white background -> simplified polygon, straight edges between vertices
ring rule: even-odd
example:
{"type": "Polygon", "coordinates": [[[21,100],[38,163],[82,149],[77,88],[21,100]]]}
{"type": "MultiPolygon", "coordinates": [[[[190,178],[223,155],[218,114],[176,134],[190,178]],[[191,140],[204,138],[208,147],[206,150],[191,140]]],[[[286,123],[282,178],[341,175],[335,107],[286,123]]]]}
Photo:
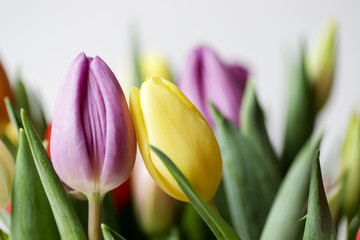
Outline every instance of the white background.
{"type": "MultiPolygon", "coordinates": [[[[91,56],[100,55],[119,76],[124,76],[130,61],[129,40],[129,26],[137,26],[143,52],[156,51],[162,53],[169,61],[175,76],[183,64],[186,56],[193,47],[199,44],[206,43],[214,47],[221,57],[227,61],[238,61],[249,67],[262,104],[266,112],[270,134],[275,144],[277,151],[281,150],[282,143],[285,102],[285,53],[297,50],[302,40],[306,40],[310,46],[329,18],[337,19],[339,29],[338,61],[335,81],[331,97],[318,122],[317,129],[325,132],[322,156],[322,160],[334,164],[338,161],[338,152],[348,120],[352,111],[359,110],[360,104],[359,60],[360,52],[360,1],[198,1],[183,0],[179,1],[82,1],[0,1],[0,59],[14,83],[16,69],[20,69],[25,82],[29,86],[37,89],[45,105],[47,116],[51,118],[58,88],[67,68],[76,55],[82,51],[91,56]]],[[[326,164],[325,169],[336,169],[335,165],[326,164]]]]}

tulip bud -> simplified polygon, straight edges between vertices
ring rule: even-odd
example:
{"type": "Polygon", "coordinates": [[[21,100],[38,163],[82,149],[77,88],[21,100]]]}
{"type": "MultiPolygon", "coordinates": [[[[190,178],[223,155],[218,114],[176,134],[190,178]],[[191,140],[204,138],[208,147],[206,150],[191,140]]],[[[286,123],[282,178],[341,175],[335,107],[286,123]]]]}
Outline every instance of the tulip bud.
{"type": "Polygon", "coordinates": [[[3,143],[4,142],[0,141],[0,210],[5,208],[5,206],[9,203],[11,196],[12,183],[13,179],[14,169],[14,162],[13,158],[11,154],[3,143]]]}
{"type": "Polygon", "coordinates": [[[359,212],[360,208],[360,177],[359,173],[360,165],[360,119],[354,114],[351,119],[348,129],[344,145],[343,146],[342,158],[341,181],[343,189],[342,192],[341,210],[350,220],[359,212]]]}
{"type": "Polygon", "coordinates": [[[222,162],[219,148],[214,135],[210,127],[201,114],[195,107],[175,85],[166,80],[153,76],[148,79],[142,84],[141,89],[133,88],[130,95],[130,109],[133,119],[139,146],[145,164],[150,174],[158,185],[168,194],[179,200],[185,201],[189,201],[175,180],[162,162],[154,152],[150,151],[149,143],[164,152],[174,163],[180,170],[188,180],[201,199],[206,202],[210,202],[213,198],[221,180],[222,170],[222,162]]]}
{"type": "Polygon", "coordinates": [[[307,68],[310,81],[313,89],[315,102],[316,106],[316,110],[319,111],[325,104],[330,93],[334,76],[336,56],[336,25],[334,22],[330,22],[324,32],[319,39],[317,43],[309,54],[307,61],[307,68]]]}
{"type": "Polygon", "coordinates": [[[122,90],[115,76],[103,60],[98,57],[90,58],[81,53],[71,65],[60,88],[57,98],[53,117],[50,146],[51,156],[55,171],[63,182],[70,187],[89,196],[96,194],[101,196],[123,183],[129,176],[133,168],[136,151],[136,139],[130,113],[122,90]]]}
{"type": "Polygon", "coordinates": [[[203,46],[196,49],[190,54],[181,73],[178,83],[180,89],[199,110],[212,128],[214,125],[211,109],[209,105],[209,101],[213,103],[218,110],[231,122],[238,127],[240,123],[239,114],[241,106],[241,102],[248,76],[247,70],[241,66],[236,64],[227,64],[221,61],[219,57],[208,47],[203,46]]]}
{"type": "Polygon", "coordinates": [[[139,152],[138,152],[132,176],[131,186],[134,210],[142,230],[149,236],[153,236],[157,234],[160,234],[167,230],[172,223],[176,212],[177,201],[162,191],[150,176],[145,166],[142,158],[139,152]]]}
{"type": "Polygon", "coordinates": [[[149,76],[155,75],[160,76],[170,81],[171,81],[171,75],[170,70],[166,62],[160,55],[152,54],[147,54],[149,55],[144,55],[140,57],[139,62],[139,67],[140,69],[142,82],[146,80],[149,76]]]}
{"type": "Polygon", "coordinates": [[[0,65],[0,136],[2,135],[5,127],[9,121],[9,120],[6,108],[4,101],[4,98],[7,97],[11,100],[9,101],[13,101],[13,95],[9,81],[7,76],[1,64],[0,65]]]}

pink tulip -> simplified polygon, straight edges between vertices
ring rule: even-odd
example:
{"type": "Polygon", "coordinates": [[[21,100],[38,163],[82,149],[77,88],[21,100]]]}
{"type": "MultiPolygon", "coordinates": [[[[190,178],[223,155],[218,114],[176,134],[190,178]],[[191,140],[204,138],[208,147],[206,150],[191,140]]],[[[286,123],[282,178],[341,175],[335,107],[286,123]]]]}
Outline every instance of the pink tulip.
{"type": "Polygon", "coordinates": [[[121,88],[115,76],[103,60],[98,57],[90,58],[81,52],[72,63],[63,81],[57,97],[53,119],[51,137],[51,157],[56,172],[62,181],[71,188],[81,192],[88,196],[95,194],[102,195],[123,183],[130,175],[134,164],[136,152],[136,138],[128,106],[121,88]]]}
{"type": "Polygon", "coordinates": [[[211,48],[205,46],[201,46],[192,51],[188,57],[180,75],[178,83],[180,89],[189,99],[203,115],[212,128],[214,124],[209,103],[212,102],[226,118],[239,128],[240,123],[239,114],[241,106],[242,98],[245,88],[248,76],[247,70],[243,67],[237,64],[228,64],[222,61],[211,48]]]}

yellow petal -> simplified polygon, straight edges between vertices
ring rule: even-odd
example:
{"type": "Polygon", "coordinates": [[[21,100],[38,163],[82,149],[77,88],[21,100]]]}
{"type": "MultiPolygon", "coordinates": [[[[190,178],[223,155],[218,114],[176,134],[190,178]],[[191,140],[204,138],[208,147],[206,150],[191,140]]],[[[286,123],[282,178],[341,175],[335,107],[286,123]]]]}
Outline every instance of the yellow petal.
{"type": "Polygon", "coordinates": [[[14,163],[12,155],[10,153],[2,142],[0,140],[0,194],[0,209],[3,209],[7,204],[10,201],[12,184],[14,169],[14,163]]]}
{"type": "MultiPolygon", "coordinates": [[[[222,165],[220,152],[214,135],[211,129],[202,116],[185,96],[171,83],[156,77],[150,77],[142,86],[140,92],[140,102],[143,119],[149,143],[163,151],[177,166],[189,181],[192,186],[201,198],[205,201],[210,201],[213,197],[220,182],[222,170],[222,165]]],[[[171,193],[173,197],[184,201],[188,201],[186,197],[160,159],[154,153],[150,153],[150,159],[157,170],[170,184],[170,188],[164,190],[171,193]]]]}
{"type": "Polygon", "coordinates": [[[130,110],[132,117],[134,126],[139,147],[141,153],[145,164],[150,174],[160,187],[166,192],[171,195],[168,189],[171,188],[167,180],[160,174],[158,172],[151,160],[148,139],[141,110],[140,103],[140,97],[139,88],[133,87],[130,93],[130,110]]]}

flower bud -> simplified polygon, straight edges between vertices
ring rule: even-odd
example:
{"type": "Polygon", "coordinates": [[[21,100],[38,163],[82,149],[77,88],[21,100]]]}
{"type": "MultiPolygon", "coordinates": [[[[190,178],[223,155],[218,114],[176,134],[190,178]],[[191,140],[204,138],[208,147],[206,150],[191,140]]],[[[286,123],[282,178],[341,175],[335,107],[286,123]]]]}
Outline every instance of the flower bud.
{"type": "Polygon", "coordinates": [[[319,111],[325,104],[330,93],[334,76],[336,56],[336,26],[335,22],[329,22],[327,27],[310,52],[307,61],[307,69],[310,81],[313,89],[315,102],[316,106],[316,110],[319,111]]]}
{"type": "Polygon", "coordinates": [[[141,74],[141,79],[143,83],[148,77],[149,77],[153,75],[160,76],[167,80],[171,81],[171,75],[170,70],[164,58],[159,55],[155,54],[148,54],[146,55],[142,55],[139,60],[139,67],[141,74]]]}
{"type": "Polygon", "coordinates": [[[133,204],[136,216],[142,229],[148,236],[152,236],[163,233],[172,224],[176,211],[177,201],[161,190],[151,177],[148,172],[145,166],[142,158],[140,152],[138,152],[136,160],[131,179],[131,185],[133,204]]]}
{"type": "Polygon", "coordinates": [[[0,194],[0,210],[5,208],[6,205],[10,202],[12,185],[14,170],[14,162],[13,158],[11,154],[1,140],[0,141],[0,194]]]}
{"type": "Polygon", "coordinates": [[[221,61],[214,51],[208,47],[203,46],[196,49],[190,54],[182,71],[178,83],[180,89],[189,99],[203,115],[211,127],[213,127],[214,123],[210,106],[209,101],[213,103],[220,112],[231,122],[238,127],[240,123],[239,115],[241,106],[241,102],[248,76],[247,70],[241,66],[236,64],[227,64],[221,61]]]}
{"type": "Polygon", "coordinates": [[[343,144],[342,161],[341,175],[342,191],[341,211],[350,219],[358,213],[360,209],[360,177],[359,173],[360,167],[360,119],[354,114],[351,119],[348,129],[344,145],[343,144]]]}
{"type": "Polygon", "coordinates": [[[13,95],[9,81],[7,76],[0,62],[0,136],[2,135],[5,128],[5,127],[9,121],[9,119],[4,101],[4,98],[7,97],[13,102],[13,95]]]}
{"type": "Polygon", "coordinates": [[[208,202],[212,200],[219,185],[222,173],[222,162],[219,148],[214,135],[210,127],[201,114],[195,107],[175,85],[166,80],[153,76],[148,79],[142,84],[141,89],[133,88],[130,95],[130,109],[133,119],[139,146],[145,164],[150,174],[158,185],[168,194],[179,200],[185,201],[189,201],[168,170],[156,154],[149,149],[149,143],[162,151],[169,157],[185,176],[199,196],[203,201],[208,202]]]}
{"type": "Polygon", "coordinates": [[[54,168],[61,180],[71,188],[87,195],[98,194],[102,195],[123,183],[129,176],[133,168],[136,151],[136,139],[130,113],[122,90],[115,76],[103,60],[98,57],[90,58],[81,53],[71,65],[60,88],[57,98],[53,117],[50,147],[51,155],[54,168]]]}

